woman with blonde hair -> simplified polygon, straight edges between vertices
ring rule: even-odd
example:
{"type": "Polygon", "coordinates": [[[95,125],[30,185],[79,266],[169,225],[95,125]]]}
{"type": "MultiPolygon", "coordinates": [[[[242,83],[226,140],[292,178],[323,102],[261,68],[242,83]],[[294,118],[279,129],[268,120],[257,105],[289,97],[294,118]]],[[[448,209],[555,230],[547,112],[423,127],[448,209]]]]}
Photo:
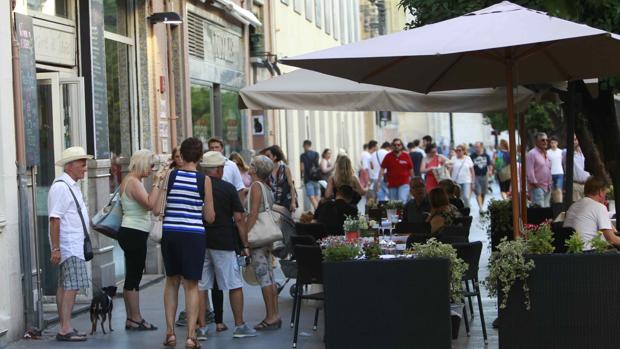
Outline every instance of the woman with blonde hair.
{"type": "Polygon", "coordinates": [[[351,187],[359,195],[354,195],[354,198],[351,203],[355,205],[360,200],[362,196],[366,194],[366,189],[362,188],[362,187],[357,176],[355,176],[351,160],[346,154],[340,154],[336,159],[333,175],[329,178],[327,187],[325,193],[325,198],[330,199],[335,195],[336,188],[346,185],[351,187]]]}
{"type": "Polygon", "coordinates": [[[248,189],[252,182],[252,179],[249,173],[249,167],[245,162],[243,158],[240,154],[236,152],[232,152],[229,157],[229,161],[230,160],[236,164],[239,171],[245,187],[248,189]]]}
{"type": "MultiPolygon", "coordinates": [[[[125,330],[157,330],[157,327],[147,322],[141,316],[139,301],[139,288],[145,266],[147,250],[147,240],[151,226],[150,212],[160,199],[160,191],[154,189],[148,194],[143,183],[143,179],[151,175],[157,163],[157,159],[151,150],[138,150],[131,157],[129,167],[129,174],[125,176],[120,185],[120,195],[123,212],[121,227],[118,234],[118,240],[125,257],[125,276],[123,296],[125,304],[126,314],[125,330]]],[[[154,179],[153,187],[158,186],[161,178],[161,174],[154,179]]]]}

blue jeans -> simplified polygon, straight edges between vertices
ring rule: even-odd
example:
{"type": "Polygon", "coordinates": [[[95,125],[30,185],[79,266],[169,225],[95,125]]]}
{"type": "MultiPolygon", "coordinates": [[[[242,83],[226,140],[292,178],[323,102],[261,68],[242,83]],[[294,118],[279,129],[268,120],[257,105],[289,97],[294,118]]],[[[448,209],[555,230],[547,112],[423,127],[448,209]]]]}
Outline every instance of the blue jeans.
{"type": "Polygon", "coordinates": [[[378,181],[376,186],[377,188],[377,200],[380,201],[386,201],[388,197],[388,190],[387,185],[382,179],[379,183],[378,181]]]}
{"type": "Polygon", "coordinates": [[[407,202],[409,198],[410,185],[409,184],[405,184],[398,187],[395,187],[389,188],[389,199],[392,200],[398,200],[402,202],[403,204],[407,202]]]}
{"type": "Polygon", "coordinates": [[[563,174],[555,174],[553,175],[552,176],[552,189],[556,189],[563,190],[564,176],[563,174]]]}
{"type": "Polygon", "coordinates": [[[317,196],[315,197],[320,197],[321,195],[320,186],[318,182],[316,181],[309,181],[305,183],[305,191],[307,196],[310,197],[317,196]]]}
{"type": "Polygon", "coordinates": [[[531,192],[531,197],[532,203],[539,206],[540,207],[550,207],[550,198],[551,190],[545,191],[541,188],[534,188],[531,192]]]}
{"type": "Polygon", "coordinates": [[[472,183],[460,183],[462,184],[458,184],[460,188],[461,192],[461,199],[463,202],[465,207],[469,208],[470,207],[471,187],[472,183]]]}

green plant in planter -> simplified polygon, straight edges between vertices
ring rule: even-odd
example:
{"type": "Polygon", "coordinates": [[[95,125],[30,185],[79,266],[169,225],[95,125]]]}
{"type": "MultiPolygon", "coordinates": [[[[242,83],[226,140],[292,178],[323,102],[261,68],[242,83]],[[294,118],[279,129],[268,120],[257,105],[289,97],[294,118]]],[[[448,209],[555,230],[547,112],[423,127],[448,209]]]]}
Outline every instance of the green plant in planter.
{"type": "Polygon", "coordinates": [[[526,232],[527,252],[533,254],[546,254],[554,252],[555,248],[552,244],[554,240],[550,222],[546,222],[539,225],[526,225],[526,232]]]}
{"type": "Polygon", "coordinates": [[[343,225],[344,232],[355,232],[360,230],[360,222],[358,218],[357,217],[349,216],[345,216],[345,219],[343,225]]]}
{"type": "Polygon", "coordinates": [[[415,243],[407,254],[415,253],[417,257],[430,258],[447,258],[450,262],[451,281],[450,282],[450,294],[452,302],[455,303],[460,304],[462,299],[462,277],[469,266],[462,259],[458,258],[456,251],[451,245],[442,243],[434,238],[430,238],[425,244],[415,243]]]}
{"type": "Polygon", "coordinates": [[[530,309],[529,289],[527,284],[527,280],[529,273],[534,267],[534,261],[526,259],[525,255],[528,251],[528,247],[526,241],[522,239],[510,240],[503,238],[497,246],[497,251],[492,252],[489,262],[489,273],[483,284],[488,291],[490,296],[497,297],[501,291],[503,297],[500,306],[502,309],[506,308],[510,290],[518,279],[523,282],[523,289],[525,297],[525,303],[526,309],[530,309]]]}
{"type": "Polygon", "coordinates": [[[483,221],[490,220],[489,229],[488,234],[490,238],[493,233],[501,233],[504,235],[508,235],[512,236],[513,231],[512,220],[512,204],[510,200],[491,200],[488,206],[488,212],[483,219],[483,221]]]}
{"type": "Polygon", "coordinates": [[[372,242],[364,244],[363,249],[364,254],[367,260],[374,260],[379,259],[380,253],[381,255],[381,250],[379,244],[373,243],[375,242],[372,242]]]}
{"type": "Polygon", "coordinates": [[[320,241],[325,262],[339,262],[344,261],[353,260],[359,257],[362,251],[360,247],[354,243],[346,241],[346,239],[342,236],[332,236],[324,239],[320,241]]]}
{"type": "Polygon", "coordinates": [[[570,237],[569,239],[565,241],[565,245],[567,248],[567,252],[570,253],[575,254],[582,253],[584,248],[584,242],[581,237],[577,232],[574,232],[570,237]]]}
{"type": "Polygon", "coordinates": [[[597,237],[594,238],[590,240],[590,245],[594,251],[598,252],[599,253],[603,253],[607,251],[610,247],[611,246],[603,236],[601,231],[597,231],[597,237]]]}
{"type": "Polygon", "coordinates": [[[398,200],[389,200],[384,204],[384,208],[387,209],[391,209],[400,210],[404,208],[404,206],[402,202],[398,200]]]}

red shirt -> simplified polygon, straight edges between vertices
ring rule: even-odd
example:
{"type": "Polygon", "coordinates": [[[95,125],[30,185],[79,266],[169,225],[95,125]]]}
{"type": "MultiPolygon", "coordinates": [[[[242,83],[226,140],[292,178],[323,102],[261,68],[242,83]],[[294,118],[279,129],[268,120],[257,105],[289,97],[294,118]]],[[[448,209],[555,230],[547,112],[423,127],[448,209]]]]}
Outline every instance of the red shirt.
{"type": "Polygon", "coordinates": [[[388,183],[388,187],[398,187],[402,185],[409,184],[410,180],[410,171],[412,170],[413,166],[410,156],[404,151],[397,157],[395,152],[391,152],[386,155],[381,164],[381,167],[387,170],[386,176],[388,183]]]}

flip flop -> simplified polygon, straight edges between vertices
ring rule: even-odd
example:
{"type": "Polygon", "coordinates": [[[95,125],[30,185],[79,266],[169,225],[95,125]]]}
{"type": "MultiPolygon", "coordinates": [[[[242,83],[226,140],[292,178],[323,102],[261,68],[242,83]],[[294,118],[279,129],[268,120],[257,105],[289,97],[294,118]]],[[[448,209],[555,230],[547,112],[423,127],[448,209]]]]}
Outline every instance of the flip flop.
{"type": "Polygon", "coordinates": [[[63,334],[57,333],[56,338],[57,341],[70,342],[80,342],[88,340],[85,336],[81,336],[77,334],[77,333],[73,331],[66,334],[63,334]]]}
{"type": "Polygon", "coordinates": [[[78,331],[77,329],[73,328],[73,332],[74,332],[79,336],[86,337],[87,335],[87,333],[78,331]]]}
{"type": "Polygon", "coordinates": [[[254,327],[254,329],[258,331],[269,330],[273,330],[280,329],[282,324],[282,320],[281,319],[276,322],[271,324],[270,324],[265,321],[261,321],[259,324],[254,327]]]}

